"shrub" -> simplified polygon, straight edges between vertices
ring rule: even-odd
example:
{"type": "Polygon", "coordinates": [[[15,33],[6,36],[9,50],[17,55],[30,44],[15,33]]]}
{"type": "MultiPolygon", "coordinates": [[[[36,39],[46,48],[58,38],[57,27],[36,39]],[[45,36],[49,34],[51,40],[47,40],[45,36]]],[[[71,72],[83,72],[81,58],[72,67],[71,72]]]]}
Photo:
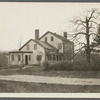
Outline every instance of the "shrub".
{"type": "Polygon", "coordinates": [[[91,65],[91,70],[94,71],[99,71],[100,69],[100,62],[92,62],[91,65]]]}
{"type": "Polygon", "coordinates": [[[68,71],[72,70],[72,66],[71,63],[65,62],[58,62],[56,63],[55,63],[51,65],[51,69],[56,70],[68,70],[68,71]]]}
{"type": "Polygon", "coordinates": [[[43,67],[45,67],[45,70],[68,70],[68,71],[72,70],[72,66],[71,68],[72,64],[71,63],[63,62],[58,62],[52,63],[48,65],[47,61],[46,64],[47,65],[43,67]]]}
{"type": "Polygon", "coordinates": [[[90,70],[90,65],[89,67],[88,63],[85,62],[87,61],[75,61],[73,64],[72,68],[73,70],[84,71],[90,70]]]}
{"type": "Polygon", "coordinates": [[[22,64],[20,65],[9,65],[8,68],[11,69],[21,69],[25,66],[22,64]]]}
{"type": "Polygon", "coordinates": [[[0,68],[4,67],[5,69],[8,65],[7,53],[3,52],[0,52],[0,68]]]}
{"type": "Polygon", "coordinates": [[[47,62],[44,62],[45,71],[46,70],[58,70],[71,71],[96,71],[100,70],[100,62],[91,62],[89,65],[86,61],[82,61],[81,59],[81,61],[67,62],[57,62],[49,64],[49,62],[45,61],[47,62]]]}
{"type": "Polygon", "coordinates": [[[100,63],[98,62],[93,61],[95,62],[92,61],[89,65],[88,62],[84,61],[75,61],[73,64],[73,69],[72,67],[73,70],[84,71],[96,71],[100,70],[100,63]]]}
{"type": "Polygon", "coordinates": [[[44,68],[44,70],[50,70],[50,65],[48,61],[44,61],[42,65],[44,68]]]}

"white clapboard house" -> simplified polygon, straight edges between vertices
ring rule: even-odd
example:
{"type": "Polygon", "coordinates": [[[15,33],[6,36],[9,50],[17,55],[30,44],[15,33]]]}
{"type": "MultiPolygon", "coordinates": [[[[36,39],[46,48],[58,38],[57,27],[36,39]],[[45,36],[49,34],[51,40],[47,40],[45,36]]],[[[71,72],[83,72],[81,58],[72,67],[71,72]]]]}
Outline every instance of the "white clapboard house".
{"type": "Polygon", "coordinates": [[[74,48],[74,43],[67,39],[67,32],[65,32],[64,31],[63,36],[59,35],[55,33],[49,32],[51,31],[46,32],[43,36],[39,37],[39,31],[37,28],[35,31],[35,39],[31,39],[26,43],[17,51],[13,51],[9,52],[9,64],[12,65],[21,65],[19,64],[30,65],[39,64],[40,62],[45,61],[53,62],[66,60],[66,61],[71,59],[73,58],[74,48]]]}

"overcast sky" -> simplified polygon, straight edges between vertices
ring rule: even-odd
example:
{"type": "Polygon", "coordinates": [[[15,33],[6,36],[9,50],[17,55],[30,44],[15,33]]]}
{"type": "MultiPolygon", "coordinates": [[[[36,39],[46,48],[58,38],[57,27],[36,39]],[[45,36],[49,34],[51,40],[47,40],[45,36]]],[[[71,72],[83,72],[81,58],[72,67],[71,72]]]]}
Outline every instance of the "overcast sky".
{"type": "Polygon", "coordinates": [[[70,25],[69,20],[70,20],[75,16],[76,16],[82,13],[84,10],[92,8],[100,8],[100,3],[80,3],[2,3],[1,1],[0,6],[0,50],[17,50],[19,47],[19,41],[22,40],[22,44],[23,44],[29,40],[31,38],[35,39],[34,38],[34,31],[35,29],[39,29],[40,31],[40,36],[47,32],[48,31],[55,32],[62,35],[62,32],[66,31],[70,34],[71,33],[69,23],[70,25]]]}

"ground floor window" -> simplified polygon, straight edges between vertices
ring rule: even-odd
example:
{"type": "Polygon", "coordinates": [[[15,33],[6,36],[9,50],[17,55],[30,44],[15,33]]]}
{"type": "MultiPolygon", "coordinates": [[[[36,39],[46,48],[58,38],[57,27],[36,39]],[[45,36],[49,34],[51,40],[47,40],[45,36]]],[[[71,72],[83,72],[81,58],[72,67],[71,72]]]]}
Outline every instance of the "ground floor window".
{"type": "Polygon", "coordinates": [[[63,59],[63,55],[61,54],[56,55],[58,54],[49,54],[46,56],[46,60],[51,61],[62,61],[63,59]]]}
{"type": "Polygon", "coordinates": [[[29,55],[29,61],[31,61],[31,55],[29,55]]]}
{"type": "Polygon", "coordinates": [[[21,59],[21,56],[19,54],[18,56],[18,61],[22,60],[21,59]]]}
{"type": "Polygon", "coordinates": [[[51,54],[52,55],[47,55],[46,58],[48,61],[53,61],[57,60],[57,55],[51,54]]]}
{"type": "Polygon", "coordinates": [[[50,61],[52,60],[52,56],[51,55],[47,55],[47,60],[50,61]]]}
{"type": "Polygon", "coordinates": [[[59,55],[58,60],[61,61],[62,61],[63,57],[62,55],[59,55]]]}
{"type": "Polygon", "coordinates": [[[14,60],[14,55],[11,55],[11,58],[13,62],[14,60]]]}
{"type": "Polygon", "coordinates": [[[41,55],[37,55],[37,61],[41,61],[42,60],[42,56],[41,55]]]}
{"type": "Polygon", "coordinates": [[[56,58],[56,57],[57,56],[53,55],[53,59],[55,62],[56,58]]]}

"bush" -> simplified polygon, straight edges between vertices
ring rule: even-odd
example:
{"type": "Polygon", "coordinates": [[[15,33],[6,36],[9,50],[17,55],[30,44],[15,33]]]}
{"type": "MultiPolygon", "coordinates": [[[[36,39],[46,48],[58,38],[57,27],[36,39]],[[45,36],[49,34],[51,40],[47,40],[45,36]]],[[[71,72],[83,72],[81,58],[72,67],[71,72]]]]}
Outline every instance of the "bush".
{"type": "Polygon", "coordinates": [[[42,65],[44,68],[44,70],[50,70],[50,65],[48,61],[44,61],[42,65]]]}
{"type": "Polygon", "coordinates": [[[59,62],[55,63],[51,65],[51,69],[56,70],[68,70],[68,71],[72,70],[72,64],[67,62],[59,62]]]}
{"type": "Polygon", "coordinates": [[[99,71],[100,69],[100,62],[92,62],[91,65],[91,70],[94,71],[99,71]]]}
{"type": "Polygon", "coordinates": [[[43,65],[46,71],[47,70],[58,70],[71,71],[99,71],[100,69],[100,62],[91,62],[91,64],[89,64],[85,61],[81,61],[69,62],[57,62],[49,64],[50,63],[46,61],[45,63],[44,61],[44,65],[43,65]]]}
{"type": "Polygon", "coordinates": [[[10,65],[9,64],[8,69],[21,69],[25,66],[22,64],[20,65],[10,65]]]}
{"type": "Polygon", "coordinates": [[[48,65],[47,64],[49,63],[44,64],[47,65],[43,67],[45,67],[45,70],[68,70],[68,71],[72,70],[72,64],[71,63],[63,62],[54,62],[56,63],[52,63],[48,65]]]}
{"type": "Polygon", "coordinates": [[[4,67],[5,69],[8,65],[7,53],[3,52],[0,52],[0,68],[4,67]]]}
{"type": "Polygon", "coordinates": [[[72,69],[74,70],[81,71],[85,71],[90,70],[90,67],[88,63],[85,62],[87,61],[75,61],[73,64],[72,69]]]}
{"type": "Polygon", "coordinates": [[[95,62],[95,61],[90,63],[89,65],[88,62],[84,61],[75,61],[73,64],[73,69],[72,67],[73,70],[84,71],[96,71],[100,70],[100,62],[95,62]]]}

